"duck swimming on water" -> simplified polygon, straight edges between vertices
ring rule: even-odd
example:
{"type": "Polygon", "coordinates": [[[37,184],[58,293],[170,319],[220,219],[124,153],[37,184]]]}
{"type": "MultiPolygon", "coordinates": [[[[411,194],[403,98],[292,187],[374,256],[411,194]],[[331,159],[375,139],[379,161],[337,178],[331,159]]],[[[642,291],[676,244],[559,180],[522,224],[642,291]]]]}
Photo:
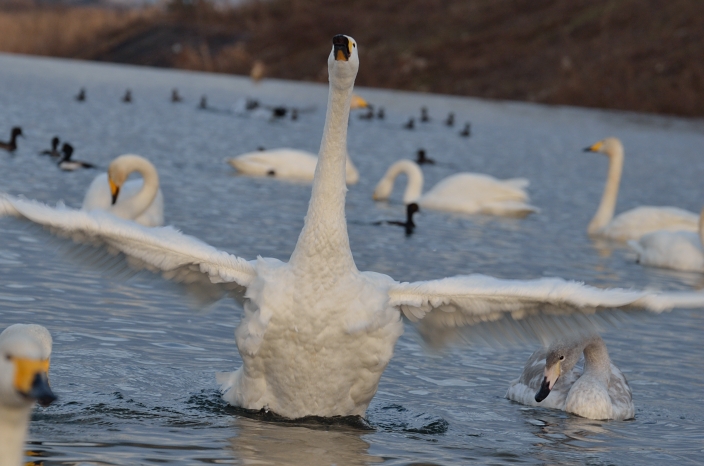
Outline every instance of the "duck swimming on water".
{"type": "Polygon", "coordinates": [[[64,171],[73,171],[81,169],[91,169],[96,167],[94,165],[89,163],[75,160],[72,159],[72,155],[74,151],[74,149],[72,145],[68,143],[64,143],[62,146],[62,151],[63,157],[57,164],[60,169],[64,171]]]}
{"type": "Polygon", "coordinates": [[[4,141],[0,141],[0,149],[3,149],[11,153],[13,152],[18,148],[17,143],[17,137],[21,136],[24,137],[21,127],[13,127],[11,131],[11,135],[10,140],[6,142],[4,141]]]}
{"type": "Polygon", "coordinates": [[[40,152],[40,155],[48,155],[55,158],[61,156],[61,153],[58,148],[60,141],[60,139],[56,136],[52,138],[51,143],[51,149],[40,152]]]}

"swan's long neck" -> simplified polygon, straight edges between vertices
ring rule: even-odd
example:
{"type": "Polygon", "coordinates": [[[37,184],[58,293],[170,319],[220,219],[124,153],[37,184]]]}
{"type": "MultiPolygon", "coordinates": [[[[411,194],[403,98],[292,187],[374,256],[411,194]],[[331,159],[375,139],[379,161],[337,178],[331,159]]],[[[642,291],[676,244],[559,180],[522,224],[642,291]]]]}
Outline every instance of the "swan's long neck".
{"type": "Polygon", "coordinates": [[[308,209],[303,229],[290,260],[291,265],[304,271],[309,267],[316,276],[325,275],[321,278],[333,281],[341,274],[356,269],[350,248],[345,215],[345,199],[346,195],[345,172],[347,154],[346,145],[350,103],[353,87],[352,83],[347,87],[339,87],[331,80],[325,126],[308,209]]]}
{"type": "Polygon", "coordinates": [[[611,371],[611,363],[606,346],[602,339],[598,336],[595,336],[585,341],[585,346],[583,351],[585,360],[584,369],[584,373],[597,377],[607,383],[609,379],[611,371]]]}
{"type": "Polygon", "coordinates": [[[0,466],[19,466],[23,464],[24,450],[24,446],[30,417],[31,409],[21,408],[9,408],[4,406],[0,406],[0,466]]]}
{"type": "Polygon", "coordinates": [[[157,195],[159,187],[159,179],[157,171],[151,163],[140,157],[135,157],[128,159],[124,170],[128,173],[136,171],[141,174],[143,181],[142,187],[138,193],[124,202],[120,202],[119,196],[117,203],[112,206],[111,211],[116,215],[123,218],[135,219],[145,212],[151,205],[157,195]]]}
{"type": "Polygon", "coordinates": [[[623,165],[624,154],[622,148],[617,148],[606,155],[609,157],[609,169],[605,187],[600,205],[596,213],[588,226],[588,233],[591,234],[597,233],[611,221],[615,211],[623,165]]]}
{"type": "Polygon", "coordinates": [[[422,190],[424,181],[422,172],[420,168],[416,163],[409,160],[401,160],[392,165],[387,172],[386,178],[387,176],[393,184],[397,176],[402,173],[406,175],[408,180],[407,183],[403,198],[405,204],[407,204],[418,201],[422,194],[422,190]]]}

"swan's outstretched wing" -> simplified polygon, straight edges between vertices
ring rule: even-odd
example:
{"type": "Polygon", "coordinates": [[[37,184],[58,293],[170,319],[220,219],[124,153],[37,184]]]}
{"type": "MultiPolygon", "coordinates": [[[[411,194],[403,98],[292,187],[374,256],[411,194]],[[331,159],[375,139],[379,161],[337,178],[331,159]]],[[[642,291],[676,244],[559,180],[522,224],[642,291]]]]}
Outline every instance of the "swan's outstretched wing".
{"type": "Polygon", "coordinates": [[[131,221],[123,220],[101,210],[87,211],[71,209],[63,206],[51,207],[41,203],[17,198],[8,195],[0,194],[0,216],[11,215],[29,220],[48,229],[53,233],[70,238],[78,243],[101,247],[106,246],[111,254],[123,253],[130,265],[155,271],[161,271],[166,278],[189,285],[196,284],[206,278],[209,283],[232,283],[239,287],[247,288],[256,275],[255,269],[248,261],[215,248],[191,236],[185,235],[171,227],[148,228],[131,221]]]}
{"type": "Polygon", "coordinates": [[[617,311],[643,309],[658,313],[675,307],[704,308],[704,292],[672,292],[666,293],[620,289],[602,289],[558,278],[544,278],[533,280],[507,280],[476,274],[428,281],[395,284],[389,290],[390,304],[398,307],[412,321],[417,322],[422,336],[431,344],[441,345],[458,338],[496,343],[537,340],[545,342],[560,334],[602,331],[604,326],[618,323],[624,314],[617,311]]]}

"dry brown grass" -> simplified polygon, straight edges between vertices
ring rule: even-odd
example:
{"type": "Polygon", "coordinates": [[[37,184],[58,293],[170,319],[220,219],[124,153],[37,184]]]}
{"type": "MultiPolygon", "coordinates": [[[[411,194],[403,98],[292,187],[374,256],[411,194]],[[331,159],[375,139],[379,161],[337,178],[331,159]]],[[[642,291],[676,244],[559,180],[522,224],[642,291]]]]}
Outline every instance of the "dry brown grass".
{"type": "Polygon", "coordinates": [[[169,11],[46,10],[0,13],[0,50],[242,74],[247,75],[255,59],[264,62],[269,77],[319,81],[326,81],[325,58],[329,52],[331,35],[342,32],[354,36],[360,44],[362,66],[357,81],[359,85],[453,94],[697,116],[704,116],[704,0],[382,0],[255,0],[238,8],[225,11],[215,9],[205,0],[183,5],[175,1],[169,11]]]}
{"type": "Polygon", "coordinates": [[[117,33],[149,21],[155,16],[156,12],[149,10],[117,10],[86,7],[75,8],[57,7],[47,7],[43,8],[16,8],[0,11],[0,51],[19,53],[66,57],[81,57],[86,49],[93,47],[96,42],[108,40],[117,33]]]}

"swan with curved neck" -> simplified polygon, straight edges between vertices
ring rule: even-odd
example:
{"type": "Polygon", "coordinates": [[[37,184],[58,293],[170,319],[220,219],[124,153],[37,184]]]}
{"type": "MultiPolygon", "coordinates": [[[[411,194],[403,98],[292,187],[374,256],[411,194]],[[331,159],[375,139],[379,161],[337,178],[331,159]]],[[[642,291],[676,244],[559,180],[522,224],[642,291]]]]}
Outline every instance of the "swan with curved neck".
{"type": "MultiPolygon", "coordinates": [[[[318,156],[302,150],[283,148],[270,150],[260,150],[247,153],[228,159],[228,163],[240,173],[249,176],[270,177],[295,181],[312,182],[318,161],[318,156]]],[[[350,158],[346,154],[346,173],[345,180],[348,185],[356,184],[359,179],[359,173],[350,158]]]]}
{"type": "Polygon", "coordinates": [[[443,179],[423,195],[423,175],[419,165],[410,160],[400,160],[390,166],[383,178],[379,181],[373,194],[373,200],[387,200],[392,191],[396,177],[404,173],[408,179],[403,198],[405,205],[416,201],[421,207],[460,213],[508,216],[524,216],[539,210],[526,203],[528,196],[524,189],[528,184],[528,180],[520,179],[498,180],[488,175],[469,173],[459,173],[443,179]]]}
{"type": "Polygon", "coordinates": [[[56,398],[49,386],[48,379],[52,341],[50,334],[43,326],[16,324],[5,329],[0,335],[0,466],[23,466],[25,441],[32,411],[36,401],[45,406],[51,404],[56,398]]]}
{"type": "Polygon", "coordinates": [[[632,240],[627,243],[638,254],[638,261],[641,265],[693,272],[704,272],[704,209],[702,209],[699,218],[699,229],[698,233],[687,231],[672,231],[662,230],[649,233],[637,240],[632,240]]]}
{"type": "Polygon", "coordinates": [[[605,154],[609,159],[609,168],[606,183],[600,204],[587,229],[589,235],[605,237],[622,241],[639,238],[647,233],[659,230],[676,230],[697,231],[698,225],[698,218],[696,214],[679,208],[642,206],[622,213],[614,217],[624,160],[624,150],[620,139],[609,137],[584,149],[585,152],[597,152],[605,154]]]}
{"type": "Polygon", "coordinates": [[[509,388],[506,397],[523,404],[559,409],[585,418],[603,420],[609,419],[622,420],[633,418],[635,412],[632,399],[630,386],[620,370],[611,361],[604,341],[597,335],[555,341],[549,348],[536,351],[529,359],[520,378],[514,381],[509,388]],[[574,368],[584,354],[584,367],[582,372],[574,368]]]}
{"type": "Polygon", "coordinates": [[[91,184],[84,199],[82,209],[87,210],[99,209],[108,211],[121,218],[132,220],[146,226],[163,226],[163,195],[159,187],[159,177],[155,166],[145,158],[138,155],[127,154],[118,157],[111,162],[106,173],[97,176],[91,184]],[[134,180],[126,181],[130,174],[136,172],[142,176],[142,181],[134,180]]]}

